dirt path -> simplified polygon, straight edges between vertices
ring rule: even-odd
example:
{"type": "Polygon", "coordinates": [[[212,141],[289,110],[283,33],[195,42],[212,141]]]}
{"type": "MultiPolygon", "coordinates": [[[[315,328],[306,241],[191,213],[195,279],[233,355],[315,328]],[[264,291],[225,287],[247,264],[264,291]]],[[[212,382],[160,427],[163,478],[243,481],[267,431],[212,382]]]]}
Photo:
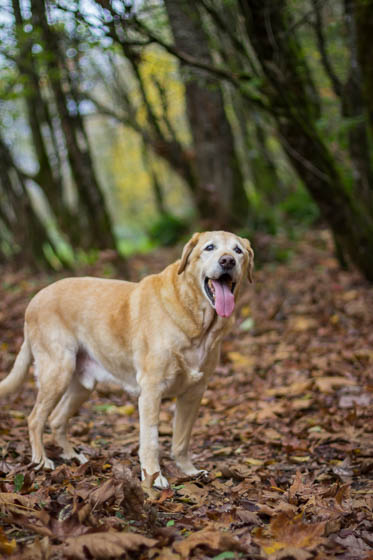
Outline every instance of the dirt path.
{"type": "MultiPolygon", "coordinates": [[[[30,452],[25,421],[35,396],[31,376],[23,392],[2,407],[0,414],[0,553],[26,558],[117,558],[122,557],[171,560],[183,558],[314,558],[373,559],[373,404],[373,289],[356,274],[340,271],[331,255],[329,238],[323,233],[313,233],[297,245],[291,261],[280,265],[267,264],[255,274],[255,285],[244,294],[235,331],[224,343],[222,362],[205,395],[193,436],[193,450],[198,467],[209,469],[209,477],[197,481],[183,478],[169,458],[173,401],[163,403],[160,429],[164,468],[173,489],[161,492],[143,490],[138,482],[138,418],[135,402],[112,387],[100,387],[72,423],[71,432],[75,441],[91,459],[87,465],[61,465],[53,473],[36,473],[29,468],[30,452]]],[[[22,339],[22,317],[27,300],[45,280],[3,271],[0,305],[1,375],[7,373],[22,339]]],[[[164,251],[156,256],[133,259],[134,277],[163,266],[171,256],[164,251]]],[[[58,458],[58,449],[47,444],[49,456],[58,458]]]]}

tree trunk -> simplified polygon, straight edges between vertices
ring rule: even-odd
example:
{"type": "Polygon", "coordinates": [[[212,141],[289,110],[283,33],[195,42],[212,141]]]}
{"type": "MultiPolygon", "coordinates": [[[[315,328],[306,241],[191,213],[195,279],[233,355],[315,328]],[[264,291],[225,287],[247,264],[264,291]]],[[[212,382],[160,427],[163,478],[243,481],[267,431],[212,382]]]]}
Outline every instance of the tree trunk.
{"type": "Polygon", "coordinates": [[[68,81],[62,82],[65,64],[56,30],[52,29],[47,20],[46,11],[46,4],[44,0],[31,0],[34,27],[40,30],[48,53],[47,65],[49,78],[55,99],[67,151],[68,159],[78,194],[79,205],[87,221],[88,226],[86,234],[89,245],[100,248],[116,248],[116,243],[109,215],[104,198],[100,189],[94,169],[83,123],[79,113],[80,108],[76,107],[76,115],[69,114],[68,101],[65,91],[64,86],[68,85],[68,81]]]}
{"type": "Polygon", "coordinates": [[[356,27],[357,55],[361,70],[363,95],[368,116],[371,137],[373,133],[373,75],[372,52],[373,15],[373,0],[351,0],[351,9],[354,15],[356,27]]]}
{"type": "Polygon", "coordinates": [[[46,230],[33,208],[22,178],[18,176],[16,170],[12,165],[12,161],[7,147],[0,137],[0,187],[7,204],[2,204],[1,213],[1,219],[8,230],[14,241],[14,246],[18,248],[15,253],[16,257],[24,264],[28,265],[32,269],[40,269],[51,268],[43,249],[47,243],[50,243],[46,230]],[[19,189],[15,188],[14,181],[17,178],[19,189]]]}
{"type": "MultiPolygon", "coordinates": [[[[198,187],[194,197],[205,227],[221,227],[226,228],[243,226],[247,223],[248,211],[248,201],[243,184],[243,179],[235,151],[233,134],[225,113],[222,93],[217,79],[213,78],[202,70],[190,70],[183,69],[186,92],[187,113],[192,135],[198,187]]],[[[183,0],[164,0],[176,46],[179,50],[209,64],[212,60],[208,45],[208,39],[202,27],[196,1],[183,0]]]]}
{"type": "MultiPolygon", "coordinates": [[[[349,150],[355,173],[358,191],[364,199],[369,205],[372,201],[373,183],[373,174],[369,142],[367,133],[366,118],[366,110],[361,86],[362,80],[362,75],[357,53],[357,31],[354,10],[354,0],[344,0],[346,24],[350,49],[350,65],[348,78],[342,92],[342,112],[343,116],[353,119],[348,129],[349,150]]],[[[373,32],[373,25],[370,31],[373,32]]],[[[372,17],[371,22],[373,24],[373,19],[372,17]]]]}
{"type": "Polygon", "coordinates": [[[284,149],[296,170],[318,205],[325,220],[331,228],[338,242],[345,250],[349,257],[365,275],[368,279],[373,280],[373,262],[371,258],[373,250],[373,199],[369,205],[359,199],[359,193],[351,191],[344,183],[325,144],[315,127],[314,123],[318,113],[318,102],[314,87],[300,46],[294,34],[287,31],[292,27],[285,0],[240,0],[240,5],[251,42],[270,86],[270,97],[284,149]]]}
{"type": "Polygon", "coordinates": [[[15,22],[15,34],[17,41],[18,54],[16,60],[18,71],[25,81],[26,85],[26,92],[25,97],[26,111],[32,139],[32,144],[38,164],[38,170],[34,178],[44,192],[45,196],[61,230],[74,245],[74,237],[78,240],[81,236],[81,232],[74,232],[72,215],[71,211],[65,203],[63,195],[63,186],[59,172],[56,173],[51,164],[50,157],[42,131],[43,125],[47,124],[51,136],[55,160],[59,162],[59,155],[57,149],[55,135],[52,125],[47,104],[43,97],[41,89],[41,81],[38,68],[32,49],[34,42],[31,35],[26,37],[22,34],[23,20],[19,0],[12,0],[12,5],[15,22]]]}

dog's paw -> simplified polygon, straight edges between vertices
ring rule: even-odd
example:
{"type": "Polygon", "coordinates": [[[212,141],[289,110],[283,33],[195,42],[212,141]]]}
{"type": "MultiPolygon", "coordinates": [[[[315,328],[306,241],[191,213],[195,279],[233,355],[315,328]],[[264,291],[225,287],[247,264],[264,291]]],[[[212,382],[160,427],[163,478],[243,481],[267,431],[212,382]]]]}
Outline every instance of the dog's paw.
{"type": "Polygon", "coordinates": [[[38,463],[35,468],[36,471],[43,469],[48,470],[54,470],[55,468],[54,462],[46,457],[39,462],[38,463]]]}
{"type": "Polygon", "coordinates": [[[180,459],[176,460],[176,463],[178,467],[182,472],[188,476],[194,477],[201,476],[206,476],[209,472],[205,470],[200,470],[196,468],[190,460],[183,458],[185,459],[180,459]]]}
{"type": "Polygon", "coordinates": [[[86,456],[82,453],[78,453],[74,451],[75,452],[69,453],[65,453],[61,455],[61,458],[65,460],[65,461],[69,461],[73,459],[76,459],[80,464],[84,464],[88,462],[88,460],[86,456]]]}
{"type": "Polygon", "coordinates": [[[153,484],[154,487],[161,489],[165,489],[169,487],[168,479],[161,474],[159,474],[155,480],[153,484]]]}
{"type": "Polygon", "coordinates": [[[88,462],[89,459],[82,453],[78,453],[80,454],[77,454],[76,458],[81,465],[82,465],[88,462]]]}
{"type": "Polygon", "coordinates": [[[210,473],[206,470],[202,469],[201,470],[197,470],[195,475],[192,476],[194,476],[203,478],[204,477],[208,476],[209,474],[210,473]]]}

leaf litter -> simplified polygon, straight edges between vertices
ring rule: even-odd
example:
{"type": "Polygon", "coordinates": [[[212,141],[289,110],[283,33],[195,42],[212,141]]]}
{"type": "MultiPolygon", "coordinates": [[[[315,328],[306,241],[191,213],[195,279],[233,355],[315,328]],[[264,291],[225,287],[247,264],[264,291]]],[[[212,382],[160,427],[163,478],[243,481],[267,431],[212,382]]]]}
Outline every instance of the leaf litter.
{"type": "MultiPolygon", "coordinates": [[[[31,374],[21,392],[1,405],[0,416],[0,556],[26,559],[99,558],[126,558],[171,560],[212,558],[363,559],[373,559],[373,288],[355,272],[340,270],[332,255],[330,238],[324,231],[309,233],[294,245],[292,261],[281,264],[268,263],[255,273],[255,283],[243,296],[235,329],[223,344],[222,360],[206,391],[192,437],[192,450],[197,466],[210,474],[193,480],[182,474],[170,458],[173,400],[164,401],[160,419],[160,437],[163,469],[172,486],[159,492],[151,487],[152,477],[147,476],[141,484],[138,457],[138,414],[135,400],[110,385],[100,385],[70,424],[72,443],[90,458],[85,465],[61,463],[58,449],[46,434],[47,453],[58,465],[54,472],[36,472],[32,469],[26,419],[35,399],[35,384],[31,374]]],[[[2,273],[0,308],[0,376],[7,375],[22,341],[23,316],[27,302],[37,290],[54,279],[4,267],[2,273]]],[[[144,272],[157,271],[178,256],[175,249],[134,257],[130,262],[134,280],[144,272]]],[[[100,261],[89,270],[79,271],[83,274],[103,274],[100,261]]]]}

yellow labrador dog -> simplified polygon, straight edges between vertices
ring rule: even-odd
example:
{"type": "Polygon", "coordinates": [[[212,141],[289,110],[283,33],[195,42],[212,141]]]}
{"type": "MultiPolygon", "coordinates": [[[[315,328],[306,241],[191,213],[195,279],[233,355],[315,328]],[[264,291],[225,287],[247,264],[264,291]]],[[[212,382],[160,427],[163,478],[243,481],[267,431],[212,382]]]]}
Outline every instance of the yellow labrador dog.
{"type": "Polygon", "coordinates": [[[54,469],[54,464],[46,455],[42,440],[44,428],[48,418],[56,443],[63,449],[63,459],[77,458],[82,464],[87,459],[74,450],[66,435],[68,422],[91,393],[97,381],[116,381],[126,390],[139,396],[140,431],[139,453],[142,476],[157,474],[154,485],[165,489],[169,484],[160,471],[158,445],[158,426],[160,406],[162,397],[176,397],[172,453],[179,468],[188,475],[199,474],[189,456],[189,442],[193,424],[208,380],[218,362],[221,341],[232,325],[234,308],[244,277],[251,279],[253,266],[253,251],[248,240],[223,231],[195,233],[183,250],[180,260],[170,265],[161,273],[149,276],[138,283],[96,278],[69,278],[58,281],[39,292],[29,304],[25,314],[24,341],[11,372],[0,384],[0,398],[19,388],[26,376],[30,365],[34,359],[38,390],[36,402],[28,420],[33,462],[39,467],[54,469]]]}

